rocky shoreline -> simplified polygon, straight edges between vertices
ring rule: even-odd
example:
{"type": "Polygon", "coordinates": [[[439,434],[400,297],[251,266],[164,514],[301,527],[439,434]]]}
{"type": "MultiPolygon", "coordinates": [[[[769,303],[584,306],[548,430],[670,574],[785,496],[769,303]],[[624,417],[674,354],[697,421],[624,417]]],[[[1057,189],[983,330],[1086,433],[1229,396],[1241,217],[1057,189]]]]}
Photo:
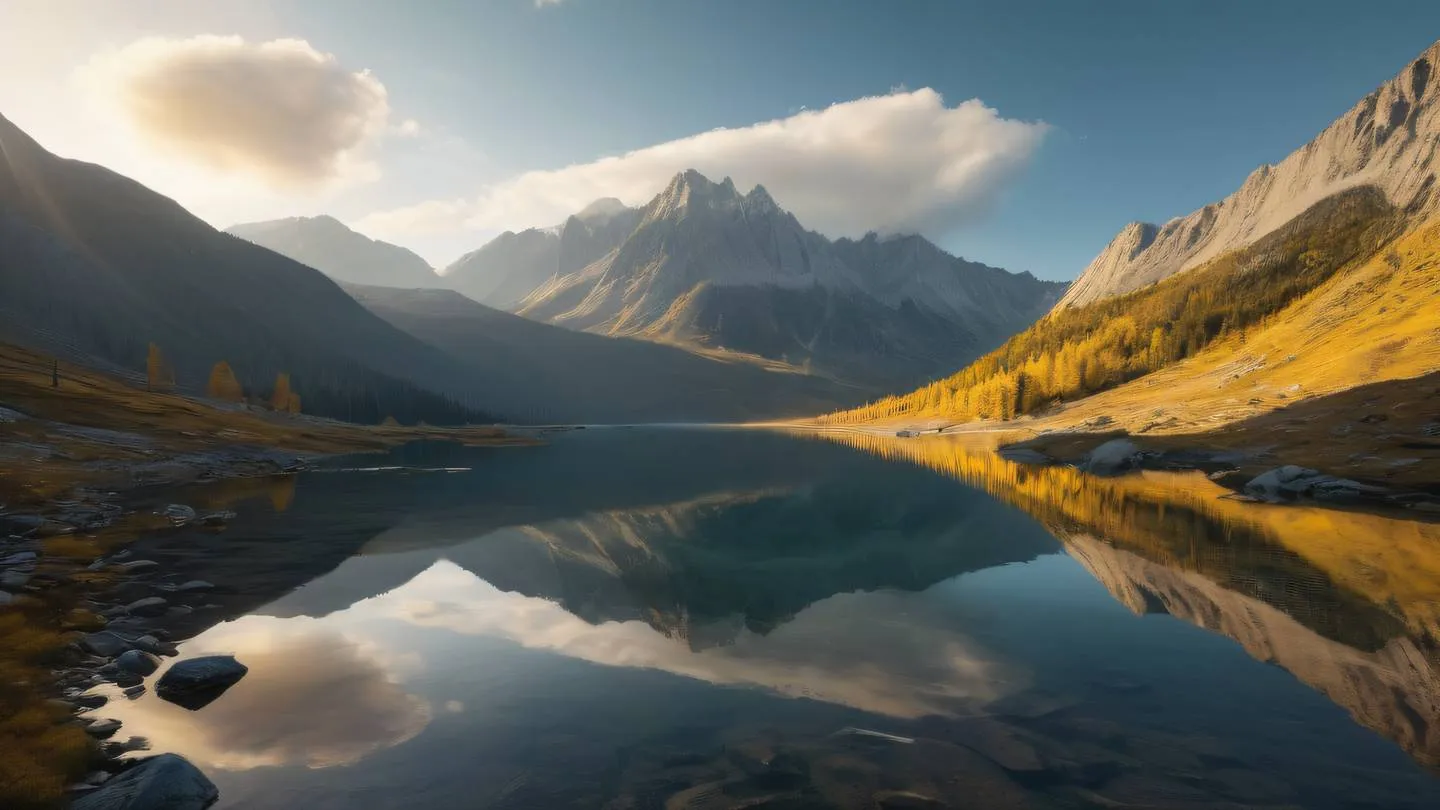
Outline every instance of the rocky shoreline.
{"type": "Polygon", "coordinates": [[[91,741],[87,773],[66,787],[74,808],[100,810],[151,807],[160,796],[169,810],[203,809],[215,800],[213,784],[183,758],[171,754],[140,759],[131,756],[150,747],[143,735],[120,738],[121,723],[104,715],[108,700],[134,700],[152,689],[162,698],[196,710],[244,676],[244,664],[233,660],[192,659],[174,664],[157,677],[164,659],[178,655],[177,641],[167,626],[221,608],[211,597],[225,590],[208,581],[182,578],[132,551],[128,543],[143,536],[186,530],[221,532],[237,515],[227,509],[201,510],[182,503],[155,501],[157,494],[188,484],[292,474],[308,468],[311,458],[259,448],[230,448],[188,458],[171,458],[130,469],[133,487],[111,490],[80,488],[69,497],[24,510],[0,509],[0,611],[29,608],[62,615],[53,651],[46,656],[49,682],[31,684],[48,709],[82,728],[91,741]],[[108,684],[119,692],[108,698],[96,690],[108,684]]]}
{"type": "Polygon", "coordinates": [[[1206,473],[1211,480],[1232,491],[1231,497],[1269,504],[1304,503],[1321,506],[1378,510],[1407,510],[1422,519],[1440,519],[1440,494],[1353,480],[1293,464],[1264,464],[1268,454],[1235,450],[1143,447],[1131,437],[1105,438],[1082,433],[1095,440],[1066,447],[1053,435],[999,447],[999,454],[1012,462],[1044,466],[1059,465],[1072,466],[1091,475],[1112,476],[1140,470],[1175,471],[1198,471],[1206,473]]]}

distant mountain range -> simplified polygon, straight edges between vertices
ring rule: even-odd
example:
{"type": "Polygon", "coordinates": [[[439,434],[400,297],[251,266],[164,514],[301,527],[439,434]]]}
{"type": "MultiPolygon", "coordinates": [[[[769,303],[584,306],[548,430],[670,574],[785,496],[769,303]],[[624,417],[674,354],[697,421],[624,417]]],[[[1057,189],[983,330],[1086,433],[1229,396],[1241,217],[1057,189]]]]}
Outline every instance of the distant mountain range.
{"type": "MultiPolygon", "coordinates": [[[[742,196],[728,179],[716,184],[693,170],[681,173],[644,208],[630,208],[614,198],[599,199],[557,226],[505,233],[453,263],[434,280],[415,268],[418,256],[351,231],[329,216],[233,226],[231,231],[318,268],[339,281],[365,285],[361,300],[391,322],[471,362],[480,357],[503,406],[519,401],[525,413],[571,413],[571,406],[540,408],[544,396],[575,388],[558,375],[588,376],[571,361],[599,351],[644,359],[651,381],[632,386],[625,410],[634,419],[668,413],[675,418],[799,415],[801,405],[857,401],[953,370],[1032,321],[1056,302],[1065,286],[955,258],[918,235],[831,240],[805,229],[759,186],[742,196]],[[486,307],[510,310],[530,321],[623,340],[579,342],[498,317],[496,312],[439,293],[400,295],[378,287],[420,288],[445,286],[486,307]],[[640,348],[645,343],[680,347],[662,353],[640,348]]],[[[583,387],[585,399],[610,419],[617,386],[598,378],[583,387]]],[[[604,364],[610,375],[631,367],[617,359],[604,364]]]]}
{"type": "Polygon", "coordinates": [[[1312,140],[1275,165],[1262,165],[1249,175],[1239,189],[1225,199],[1159,225],[1137,221],[1127,225],[1089,265],[1062,299],[1063,306],[1078,306],[1110,296],[1128,292],[1201,265],[1225,253],[1254,243],[1323,199],[1344,190],[1365,185],[1377,187],[1393,205],[1412,213],[1433,212],[1440,204],[1440,195],[1434,194],[1435,174],[1440,163],[1435,144],[1440,135],[1440,82],[1432,75],[1440,55],[1440,43],[1434,44],[1390,80],[1371,92],[1312,140]]]}
{"type": "Polygon", "coordinates": [[[371,239],[350,229],[332,217],[298,217],[235,225],[225,230],[229,233],[286,256],[321,271],[337,281],[405,288],[440,287],[440,279],[426,261],[410,250],[385,242],[371,239]]]}
{"type": "Polygon", "coordinates": [[[632,337],[779,361],[872,385],[891,386],[955,369],[1034,320],[1058,299],[1065,286],[955,258],[918,236],[831,240],[806,229],[759,186],[742,195],[728,178],[716,184],[693,170],[680,173],[642,209],[630,209],[602,200],[556,228],[505,234],[447,269],[446,278],[456,289],[529,318],[599,334],[632,337]]]}

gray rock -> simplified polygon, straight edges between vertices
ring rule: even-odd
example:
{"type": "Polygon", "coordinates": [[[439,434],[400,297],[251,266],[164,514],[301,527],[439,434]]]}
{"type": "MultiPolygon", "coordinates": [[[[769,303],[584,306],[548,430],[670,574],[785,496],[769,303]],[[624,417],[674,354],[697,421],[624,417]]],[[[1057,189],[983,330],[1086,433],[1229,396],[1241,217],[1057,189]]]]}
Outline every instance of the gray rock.
{"type": "Polygon", "coordinates": [[[173,525],[177,526],[183,526],[195,520],[197,515],[194,509],[188,506],[179,504],[170,504],[160,514],[170,520],[173,525]]]}
{"type": "Polygon", "coordinates": [[[176,662],[160,679],[155,690],[161,698],[195,711],[212,702],[242,678],[249,669],[231,656],[208,656],[176,662]]]}
{"type": "Polygon", "coordinates": [[[71,698],[70,702],[77,707],[88,709],[94,709],[102,707],[109,701],[104,695],[94,694],[83,694],[71,698]]]}
{"type": "Polygon", "coordinates": [[[1121,438],[1108,441],[1093,449],[1087,456],[1081,467],[1087,473],[1104,476],[1115,475],[1138,467],[1144,458],[1138,446],[1128,439],[1121,438]]]}
{"type": "Polygon", "coordinates": [[[105,631],[87,634],[81,641],[82,646],[94,654],[108,658],[117,656],[131,648],[131,642],[116,633],[105,631]]]}
{"type": "Polygon", "coordinates": [[[152,569],[158,567],[159,563],[152,560],[141,559],[115,563],[115,566],[122,571],[128,573],[133,573],[138,571],[152,569]]]}
{"type": "Polygon", "coordinates": [[[101,739],[106,739],[113,735],[120,729],[122,724],[119,720],[111,719],[102,719],[94,722],[85,727],[85,731],[92,736],[101,739]]]}
{"type": "Polygon", "coordinates": [[[1286,465],[1258,475],[1244,486],[1245,494],[1260,500],[1276,503],[1298,500],[1304,498],[1333,503],[1358,503],[1384,496],[1388,492],[1383,488],[1324,474],[1315,470],[1292,465],[1286,465]]]}
{"type": "Polygon", "coordinates": [[[135,648],[155,655],[172,656],[176,655],[178,651],[175,645],[161,640],[152,635],[147,634],[136,638],[133,643],[135,648]]]}
{"type": "Polygon", "coordinates": [[[125,606],[126,612],[133,616],[152,617],[163,615],[168,607],[168,601],[161,597],[153,596],[136,600],[125,606]]]}
{"type": "Polygon", "coordinates": [[[175,590],[181,593],[204,592],[212,590],[217,586],[207,581],[201,580],[192,580],[179,585],[175,590]]]}
{"type": "Polygon", "coordinates": [[[1032,448],[1022,447],[1007,447],[999,449],[999,454],[1006,459],[1020,464],[1047,465],[1054,463],[1054,459],[1039,451],[1032,448]]]}
{"type": "Polygon", "coordinates": [[[0,532],[7,534],[17,534],[22,535],[39,529],[44,523],[45,519],[39,515],[19,514],[0,515],[0,532]]]}
{"type": "Polygon", "coordinates": [[[72,810],[204,810],[218,800],[218,790],[208,778],[184,758],[173,754],[163,754],[142,760],[133,767],[112,778],[97,790],[79,797],[72,803],[72,810]]]}
{"type": "Polygon", "coordinates": [[[155,672],[159,666],[159,659],[153,655],[138,649],[132,649],[120,655],[115,662],[118,667],[123,670],[139,676],[147,676],[155,672]]]}
{"type": "Polygon", "coordinates": [[[0,565],[5,567],[32,564],[36,562],[38,555],[33,551],[24,551],[12,554],[0,559],[0,565]]]}
{"type": "Polygon", "coordinates": [[[145,693],[146,687],[143,685],[137,685],[126,688],[122,691],[123,696],[129,700],[135,700],[145,693]]]}
{"type": "Polygon", "coordinates": [[[207,514],[199,518],[198,521],[201,525],[211,527],[222,526],[228,523],[236,517],[236,513],[228,510],[223,510],[216,512],[207,514]]]}

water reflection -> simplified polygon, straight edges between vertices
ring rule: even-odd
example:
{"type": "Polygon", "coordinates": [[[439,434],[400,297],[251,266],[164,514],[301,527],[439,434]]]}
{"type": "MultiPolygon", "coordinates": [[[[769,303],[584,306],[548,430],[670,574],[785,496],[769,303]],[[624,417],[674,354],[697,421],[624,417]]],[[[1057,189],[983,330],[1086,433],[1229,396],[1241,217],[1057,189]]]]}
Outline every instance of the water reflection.
{"type": "Polygon", "coordinates": [[[1440,653],[1437,649],[1440,609],[1440,525],[1377,515],[1312,508],[1253,505],[1224,498],[1224,491],[1198,474],[1147,473],[1123,478],[1093,478],[1068,468],[1033,468],[1009,462],[962,436],[901,442],[853,434],[826,437],[884,457],[915,463],[981,487],[1036,516],[1116,599],[1138,613],[1166,613],[1235,640],[1255,659],[1279,665],[1350,712],[1356,720],[1393,740],[1428,767],[1440,768],[1440,653]]]}
{"type": "Polygon", "coordinates": [[[304,475],[285,498],[286,511],[239,519],[224,541],[256,553],[215,574],[266,599],[184,645],[185,656],[230,651],[252,668],[249,677],[197,714],[147,696],[106,709],[163,749],[180,750],[215,768],[224,806],[393,807],[568,807],[1183,806],[1428,807],[1440,804],[1440,786],[1405,757],[1436,764],[1440,686],[1435,648],[1440,547],[1437,527],[1370,516],[1235,504],[1201,476],[1090,479],[1071,470],[1022,468],[961,441],[674,431],[590,432],[525,455],[410,448],[381,465],[403,469],[304,475]],[[408,468],[469,468],[438,476],[408,468]]]}
{"type": "Polygon", "coordinates": [[[396,678],[413,674],[420,663],[413,653],[395,656],[369,638],[350,636],[318,622],[270,619],[252,616],[218,627],[186,645],[186,656],[220,653],[236,655],[251,668],[246,677],[221,698],[196,713],[149,694],[134,702],[115,700],[105,713],[142,732],[157,749],[183,751],[199,765],[237,771],[267,766],[298,765],[316,768],[353,764],[376,750],[401,744],[419,734],[432,719],[429,703],[403,690],[396,678]]]}

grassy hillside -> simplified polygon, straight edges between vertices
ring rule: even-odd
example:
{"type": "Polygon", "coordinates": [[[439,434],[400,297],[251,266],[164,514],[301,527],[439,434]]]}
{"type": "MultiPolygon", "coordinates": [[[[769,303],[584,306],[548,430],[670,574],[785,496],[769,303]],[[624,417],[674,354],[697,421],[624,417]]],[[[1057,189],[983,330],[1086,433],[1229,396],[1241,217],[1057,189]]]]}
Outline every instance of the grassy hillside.
{"type": "Polygon", "coordinates": [[[215,229],[164,196],[103,167],[55,156],[0,116],[0,334],[0,338],[96,366],[142,370],[151,343],[162,348],[182,389],[202,391],[215,363],[226,361],[248,393],[262,392],[281,373],[289,374],[307,412],[373,424],[390,415],[408,423],[456,424],[494,420],[481,411],[483,384],[450,356],[398,330],[362,308],[321,272],[215,229]]]}
{"type": "Polygon", "coordinates": [[[503,443],[509,441],[499,429],[484,427],[455,429],[391,426],[364,426],[306,417],[294,417],[238,406],[222,406],[197,398],[140,389],[112,376],[67,363],[58,364],[59,386],[53,384],[54,359],[0,342],[0,405],[19,414],[0,418],[0,500],[11,509],[41,507],[50,499],[62,497],[78,484],[116,486],[127,464],[151,462],[186,453],[211,451],[226,446],[278,448],[298,453],[370,452],[421,438],[448,439],[475,443],[503,443]]]}
{"type": "Polygon", "coordinates": [[[534,321],[484,306],[450,290],[403,290],[347,284],[344,288],[367,308],[394,325],[463,361],[477,378],[487,381],[487,403],[515,418],[533,422],[629,423],[634,422],[716,421],[795,417],[859,402],[876,393],[876,389],[861,389],[759,358],[743,358],[718,352],[707,354],[653,342],[579,332],[534,321]]]}
{"type": "MultiPolygon", "coordinates": [[[[1102,392],[1207,355],[1235,356],[1253,353],[1252,338],[1287,323],[1298,299],[1366,269],[1375,284],[1406,270],[1407,254],[1390,245],[1402,229],[1402,217],[1373,189],[1359,188],[1328,198],[1256,244],[1143,290],[1083,307],[1057,311],[958,373],[907,395],[887,398],[858,409],[824,417],[824,423],[847,424],[889,420],[947,420],[1007,419],[1040,412],[1102,392]]],[[[1330,300],[1326,317],[1332,329],[1359,316],[1350,300],[1330,300]]],[[[1389,324],[1399,314],[1382,307],[1368,323],[1389,324]]],[[[1294,347],[1316,335],[1291,335],[1294,347]]],[[[1424,254],[1426,246],[1409,244],[1410,253],[1424,254]]]]}

